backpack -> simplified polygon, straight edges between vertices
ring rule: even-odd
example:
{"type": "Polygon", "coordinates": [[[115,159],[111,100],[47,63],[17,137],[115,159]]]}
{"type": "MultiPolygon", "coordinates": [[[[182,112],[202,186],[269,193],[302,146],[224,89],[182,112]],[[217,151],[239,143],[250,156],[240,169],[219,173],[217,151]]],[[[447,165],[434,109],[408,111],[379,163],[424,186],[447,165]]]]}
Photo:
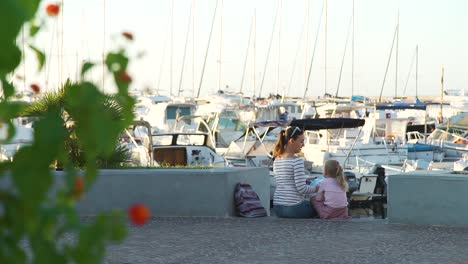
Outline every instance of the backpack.
{"type": "Polygon", "coordinates": [[[253,189],[250,184],[244,183],[238,183],[235,188],[234,196],[235,204],[236,209],[240,216],[245,217],[253,218],[254,217],[263,217],[268,215],[265,209],[262,205],[258,195],[253,189]]]}

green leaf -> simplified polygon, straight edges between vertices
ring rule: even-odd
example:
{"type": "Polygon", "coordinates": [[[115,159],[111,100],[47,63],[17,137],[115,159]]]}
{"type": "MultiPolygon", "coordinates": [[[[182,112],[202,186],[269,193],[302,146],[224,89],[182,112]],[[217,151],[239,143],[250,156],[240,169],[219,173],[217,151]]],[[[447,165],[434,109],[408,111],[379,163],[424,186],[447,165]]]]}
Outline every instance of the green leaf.
{"type": "Polygon", "coordinates": [[[40,0],[1,0],[0,3],[0,25],[0,34],[1,38],[0,45],[0,76],[4,75],[14,70],[20,62],[21,57],[21,53],[19,49],[15,44],[15,41],[24,23],[33,17],[37,10],[40,2],[40,0]]]}
{"type": "Polygon", "coordinates": [[[85,62],[82,67],[81,74],[81,78],[83,79],[86,72],[90,70],[94,65],[95,67],[95,64],[90,62],[85,62]]]}
{"type": "Polygon", "coordinates": [[[57,250],[54,241],[52,241],[40,236],[36,236],[31,239],[31,244],[34,256],[35,263],[67,263],[65,256],[61,255],[57,250]]]}
{"type": "Polygon", "coordinates": [[[7,82],[5,78],[1,78],[2,85],[3,89],[4,98],[7,99],[14,94],[15,90],[15,89],[11,83],[7,82]]]}
{"type": "Polygon", "coordinates": [[[32,45],[29,45],[30,48],[35,52],[38,62],[38,71],[41,71],[45,63],[46,58],[44,52],[40,51],[39,49],[32,45]]]}
{"type": "Polygon", "coordinates": [[[114,73],[119,72],[125,71],[127,69],[128,63],[128,58],[121,52],[117,53],[109,53],[106,58],[106,64],[108,68],[109,71],[114,73]]]}
{"type": "Polygon", "coordinates": [[[29,31],[29,35],[30,37],[34,37],[40,30],[42,26],[43,25],[37,25],[36,23],[32,22],[30,25],[29,31]]]}
{"type": "MultiPolygon", "coordinates": [[[[8,73],[13,71],[19,64],[21,59],[21,52],[17,46],[12,43],[8,43],[7,41],[0,41],[0,76],[4,76],[8,73]]],[[[0,27],[0,28],[4,28],[5,26],[0,27]]]]}
{"type": "Polygon", "coordinates": [[[26,109],[27,105],[25,102],[13,101],[1,101],[0,104],[0,120],[4,120],[4,121],[15,118],[20,116],[20,113],[26,109]]]}
{"type": "Polygon", "coordinates": [[[110,214],[97,215],[95,222],[84,228],[80,233],[79,239],[77,247],[73,250],[72,255],[76,263],[101,263],[104,256],[103,252],[106,246],[108,241],[121,242],[127,236],[125,221],[121,213],[112,213],[110,214]]]}
{"type": "Polygon", "coordinates": [[[17,153],[16,153],[12,170],[12,175],[14,184],[18,190],[19,194],[28,208],[32,208],[43,202],[49,189],[54,181],[48,166],[51,163],[48,153],[38,152],[31,146],[21,148],[17,153]],[[27,163],[27,166],[23,165],[27,163]]]}

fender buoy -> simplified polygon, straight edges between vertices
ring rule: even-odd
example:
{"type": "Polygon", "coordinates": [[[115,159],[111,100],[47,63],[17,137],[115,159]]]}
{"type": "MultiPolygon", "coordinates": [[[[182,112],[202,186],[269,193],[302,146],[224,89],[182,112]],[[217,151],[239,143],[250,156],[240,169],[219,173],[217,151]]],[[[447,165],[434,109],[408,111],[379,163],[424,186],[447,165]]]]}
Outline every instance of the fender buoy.
{"type": "Polygon", "coordinates": [[[387,140],[395,140],[396,138],[396,136],[392,134],[388,134],[386,137],[387,140]]]}

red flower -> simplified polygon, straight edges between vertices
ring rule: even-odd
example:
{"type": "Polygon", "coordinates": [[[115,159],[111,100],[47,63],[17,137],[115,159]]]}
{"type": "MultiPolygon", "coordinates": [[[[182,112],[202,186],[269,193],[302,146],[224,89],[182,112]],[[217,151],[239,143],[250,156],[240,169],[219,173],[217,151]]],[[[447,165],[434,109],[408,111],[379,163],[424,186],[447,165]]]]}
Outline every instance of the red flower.
{"type": "Polygon", "coordinates": [[[50,4],[46,6],[46,11],[48,15],[48,16],[53,17],[55,17],[59,15],[60,10],[60,6],[57,4],[50,4]]]}
{"type": "Polygon", "coordinates": [[[40,92],[41,88],[40,89],[39,85],[35,84],[31,84],[30,87],[33,91],[34,93],[38,94],[40,92]]]}
{"type": "Polygon", "coordinates": [[[75,184],[74,196],[76,199],[80,199],[82,196],[84,192],[85,187],[84,180],[82,176],[78,176],[76,179],[75,184]]]}
{"type": "Polygon", "coordinates": [[[149,220],[150,216],[150,212],[148,208],[145,205],[141,204],[135,204],[128,211],[130,219],[131,219],[132,223],[138,226],[142,226],[143,225],[149,220]]]}
{"type": "Polygon", "coordinates": [[[131,83],[132,81],[132,79],[130,75],[125,71],[124,71],[120,73],[119,77],[122,82],[127,83],[131,83]]]}
{"type": "Polygon", "coordinates": [[[134,40],[134,37],[132,33],[128,32],[122,32],[122,35],[128,40],[134,40]]]}

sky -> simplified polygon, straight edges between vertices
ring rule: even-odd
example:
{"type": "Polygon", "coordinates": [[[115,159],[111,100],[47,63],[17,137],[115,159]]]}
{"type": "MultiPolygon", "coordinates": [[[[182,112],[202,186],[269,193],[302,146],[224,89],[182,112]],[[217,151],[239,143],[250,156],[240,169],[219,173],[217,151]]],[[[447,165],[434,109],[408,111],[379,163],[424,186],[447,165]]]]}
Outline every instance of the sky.
{"type": "Polygon", "coordinates": [[[468,17],[468,1],[460,0],[436,1],[432,0],[250,0],[81,0],[60,2],[63,8],[59,18],[46,18],[45,6],[54,1],[43,1],[37,17],[46,19],[46,25],[33,44],[45,51],[48,58],[44,72],[38,74],[34,56],[20,36],[17,43],[26,50],[24,63],[18,67],[16,74],[24,77],[15,79],[15,84],[21,89],[28,89],[30,83],[38,83],[47,91],[53,91],[67,78],[76,79],[82,62],[91,61],[98,64],[88,76],[107,92],[115,91],[110,76],[102,74],[102,54],[125,46],[131,58],[129,73],[133,78],[132,89],[139,90],[147,89],[166,95],[203,96],[215,93],[219,88],[231,92],[242,92],[247,96],[267,96],[270,92],[302,97],[311,71],[306,96],[318,96],[328,93],[343,96],[358,95],[377,96],[381,93],[386,96],[440,95],[442,68],[444,66],[444,89],[465,89],[468,79],[468,17]],[[124,41],[120,35],[124,30],[133,33],[135,40],[131,43],[124,41]],[[393,41],[396,26],[399,25],[398,41],[393,41]],[[416,72],[416,46],[418,46],[418,68],[416,72]],[[352,29],[353,1],[354,5],[354,34],[352,29]]]}

